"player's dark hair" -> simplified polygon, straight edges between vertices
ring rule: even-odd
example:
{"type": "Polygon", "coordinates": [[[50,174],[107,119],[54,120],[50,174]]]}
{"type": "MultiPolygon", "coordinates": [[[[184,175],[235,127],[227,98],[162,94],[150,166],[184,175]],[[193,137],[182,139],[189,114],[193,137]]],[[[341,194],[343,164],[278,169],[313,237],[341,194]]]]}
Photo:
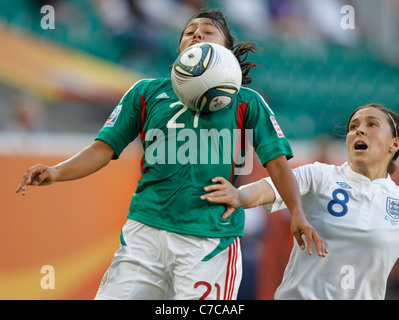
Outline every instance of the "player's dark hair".
{"type": "Polygon", "coordinates": [[[251,83],[253,79],[248,75],[251,69],[257,66],[254,62],[246,61],[249,53],[250,52],[254,53],[258,49],[255,44],[245,41],[240,41],[235,44],[236,40],[231,34],[230,29],[227,25],[225,17],[221,11],[215,9],[211,9],[206,11],[202,10],[197,14],[190,18],[182,32],[179,42],[181,41],[184,31],[192,20],[199,18],[207,18],[213,21],[215,25],[223,34],[226,42],[224,46],[233,52],[239,62],[242,72],[242,83],[243,85],[251,83]]]}
{"type": "MultiPolygon", "coordinates": [[[[347,124],[347,130],[349,133],[349,126],[350,122],[353,117],[359,110],[367,108],[375,108],[385,113],[387,116],[388,123],[390,124],[392,136],[395,138],[399,138],[399,115],[393,111],[379,104],[375,103],[370,103],[365,105],[361,106],[354,111],[353,112],[349,118],[347,124]]],[[[391,174],[397,169],[395,162],[399,156],[399,149],[394,155],[388,165],[387,171],[390,175],[391,174]]]]}

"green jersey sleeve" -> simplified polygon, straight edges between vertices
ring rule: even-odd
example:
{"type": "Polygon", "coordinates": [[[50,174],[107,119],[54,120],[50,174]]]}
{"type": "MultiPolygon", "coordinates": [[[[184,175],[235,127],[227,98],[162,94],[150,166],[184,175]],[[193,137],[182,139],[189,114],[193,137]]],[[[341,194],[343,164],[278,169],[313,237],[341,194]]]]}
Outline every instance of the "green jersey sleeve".
{"type": "Polygon", "coordinates": [[[115,153],[114,159],[118,158],[126,146],[136,138],[140,132],[142,126],[141,122],[143,106],[145,107],[141,99],[141,90],[142,86],[145,82],[145,80],[141,80],[133,85],[122,98],[109,117],[96,137],[96,140],[102,140],[112,147],[115,153]]]}

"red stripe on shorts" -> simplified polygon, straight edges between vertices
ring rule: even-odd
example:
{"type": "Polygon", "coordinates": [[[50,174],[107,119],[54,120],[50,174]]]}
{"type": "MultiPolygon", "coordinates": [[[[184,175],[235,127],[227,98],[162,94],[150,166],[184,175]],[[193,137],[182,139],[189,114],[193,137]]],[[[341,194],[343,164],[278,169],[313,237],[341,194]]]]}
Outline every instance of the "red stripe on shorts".
{"type": "Polygon", "coordinates": [[[224,300],[231,300],[234,292],[235,281],[237,272],[237,266],[238,244],[238,240],[236,237],[234,241],[229,247],[229,253],[226,277],[224,295],[224,300]]]}

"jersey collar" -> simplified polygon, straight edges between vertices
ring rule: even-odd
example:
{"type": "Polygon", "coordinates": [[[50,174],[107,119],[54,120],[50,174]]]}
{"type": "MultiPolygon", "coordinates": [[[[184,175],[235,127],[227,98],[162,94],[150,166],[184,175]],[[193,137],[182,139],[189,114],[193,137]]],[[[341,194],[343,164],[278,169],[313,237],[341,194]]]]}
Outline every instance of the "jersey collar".
{"type": "Polygon", "coordinates": [[[354,171],[353,171],[348,162],[345,162],[342,166],[343,170],[345,174],[349,179],[354,180],[361,181],[374,184],[391,185],[395,185],[395,184],[391,178],[390,174],[387,174],[387,177],[385,178],[376,179],[372,181],[369,178],[354,171]]]}

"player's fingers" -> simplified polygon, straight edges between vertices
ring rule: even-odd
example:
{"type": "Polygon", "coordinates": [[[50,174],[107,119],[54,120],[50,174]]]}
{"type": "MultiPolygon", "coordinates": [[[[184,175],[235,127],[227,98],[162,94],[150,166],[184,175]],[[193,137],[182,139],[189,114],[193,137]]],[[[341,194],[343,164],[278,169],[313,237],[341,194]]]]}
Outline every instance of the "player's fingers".
{"type": "Polygon", "coordinates": [[[31,169],[27,171],[25,175],[26,175],[25,180],[25,184],[28,185],[30,184],[32,179],[33,171],[32,169],[31,169]]]}
{"type": "Polygon", "coordinates": [[[229,187],[229,183],[225,178],[221,177],[216,177],[211,180],[214,184],[206,186],[204,189],[206,191],[221,190],[229,187]]]}
{"type": "Polygon", "coordinates": [[[223,220],[225,220],[229,217],[231,216],[231,215],[236,209],[232,207],[227,207],[227,208],[222,217],[223,220]]]}
{"type": "Polygon", "coordinates": [[[304,227],[302,231],[305,237],[306,241],[306,245],[308,249],[308,254],[312,256],[313,248],[313,243],[315,243],[316,249],[319,256],[322,256],[321,242],[321,239],[317,234],[316,230],[312,227],[308,226],[309,227],[304,227]]]}
{"type": "Polygon", "coordinates": [[[216,177],[212,179],[212,182],[216,183],[225,184],[229,182],[225,179],[226,178],[221,177],[216,177]]]}
{"type": "Polygon", "coordinates": [[[225,186],[224,186],[220,184],[214,184],[212,185],[211,185],[204,187],[204,190],[208,192],[213,191],[215,191],[225,189],[225,186]]]}
{"type": "Polygon", "coordinates": [[[310,228],[303,232],[303,234],[306,239],[306,245],[308,249],[308,254],[310,255],[312,254],[313,242],[315,245],[318,256],[323,257],[327,254],[327,250],[324,242],[317,232],[314,228],[310,228]]]}
{"type": "Polygon", "coordinates": [[[24,175],[19,185],[16,190],[17,193],[21,192],[23,196],[24,195],[26,194],[26,189],[28,184],[28,181],[32,180],[31,179],[31,173],[29,169],[24,175]]]}
{"type": "Polygon", "coordinates": [[[28,176],[26,182],[27,185],[35,185],[37,184],[37,180],[38,176],[42,173],[42,169],[38,168],[37,169],[29,171],[28,176]]]}
{"type": "Polygon", "coordinates": [[[294,232],[293,231],[293,235],[301,249],[302,250],[306,249],[305,248],[305,244],[301,236],[302,234],[299,230],[294,232]]]}
{"type": "Polygon", "coordinates": [[[304,250],[306,246],[307,247],[309,255],[313,254],[312,253],[313,245],[312,226],[311,228],[307,223],[305,225],[301,225],[298,229],[297,231],[298,235],[296,238],[297,238],[298,244],[300,244],[301,249],[304,250]],[[305,241],[304,242],[303,235],[305,239],[305,241]],[[305,242],[306,240],[306,244],[305,246],[305,242]]]}
{"type": "Polygon", "coordinates": [[[317,252],[320,257],[325,257],[328,252],[324,241],[323,240],[318,234],[316,230],[313,230],[313,234],[312,232],[313,237],[313,241],[315,244],[317,252]]]}
{"type": "Polygon", "coordinates": [[[28,184],[29,185],[38,185],[42,183],[43,181],[49,177],[48,173],[46,172],[47,168],[48,167],[39,164],[34,166],[27,170],[22,179],[19,185],[16,190],[17,193],[21,192],[23,196],[24,195],[26,194],[28,184]]]}
{"type": "Polygon", "coordinates": [[[34,185],[37,185],[44,184],[44,183],[50,176],[50,174],[47,168],[40,173],[36,174],[36,175],[32,181],[33,186],[34,185]]]}
{"type": "Polygon", "coordinates": [[[26,178],[25,177],[27,186],[28,185],[33,183],[31,182],[40,174],[45,170],[45,167],[41,165],[35,165],[35,166],[29,169],[25,174],[26,178]]]}
{"type": "Polygon", "coordinates": [[[17,193],[21,191],[24,185],[25,187],[26,183],[26,173],[25,173],[21,180],[20,184],[19,185],[16,190],[17,193]]]}
{"type": "Polygon", "coordinates": [[[306,234],[305,232],[306,245],[308,249],[308,254],[311,255],[312,255],[313,249],[313,239],[312,232],[308,230],[307,230],[306,234]]]}
{"type": "Polygon", "coordinates": [[[225,203],[228,199],[228,198],[224,192],[220,191],[214,191],[212,192],[211,192],[201,196],[202,201],[203,200],[206,200],[210,202],[221,203],[225,203]]]}
{"type": "Polygon", "coordinates": [[[21,182],[17,188],[16,191],[16,193],[19,193],[20,192],[24,195],[26,191],[26,184],[24,184],[21,182]]]}

